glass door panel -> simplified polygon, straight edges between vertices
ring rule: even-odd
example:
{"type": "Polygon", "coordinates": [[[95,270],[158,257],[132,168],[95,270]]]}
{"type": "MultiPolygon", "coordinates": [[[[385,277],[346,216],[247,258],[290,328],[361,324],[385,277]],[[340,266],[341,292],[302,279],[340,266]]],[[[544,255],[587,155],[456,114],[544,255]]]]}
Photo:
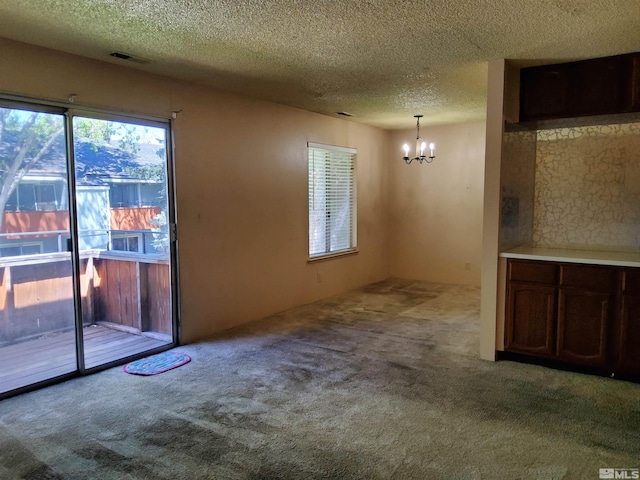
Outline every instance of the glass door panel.
{"type": "Polygon", "coordinates": [[[77,371],[73,270],[71,254],[67,250],[67,242],[70,237],[67,174],[67,157],[65,135],[65,116],[60,113],[5,107],[0,106],[0,364],[0,394],[77,371]]]}
{"type": "Polygon", "coordinates": [[[170,243],[168,223],[167,128],[93,118],[74,116],[73,127],[79,256],[86,269],[85,281],[81,286],[85,369],[90,369],[173,343],[170,243]]]}

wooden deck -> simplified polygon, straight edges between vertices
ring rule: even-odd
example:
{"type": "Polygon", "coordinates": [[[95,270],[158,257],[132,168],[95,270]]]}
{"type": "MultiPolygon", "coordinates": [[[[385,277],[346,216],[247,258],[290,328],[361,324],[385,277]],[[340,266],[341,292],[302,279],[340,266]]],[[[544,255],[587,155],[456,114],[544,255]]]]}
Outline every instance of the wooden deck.
{"type": "MultiPolygon", "coordinates": [[[[76,371],[75,332],[69,331],[11,345],[0,348],[0,394],[25,386],[76,371]]],[[[102,326],[92,325],[84,328],[83,333],[85,352],[85,365],[87,369],[101,365],[170,344],[169,338],[165,341],[141,335],[133,334],[102,326]]]]}

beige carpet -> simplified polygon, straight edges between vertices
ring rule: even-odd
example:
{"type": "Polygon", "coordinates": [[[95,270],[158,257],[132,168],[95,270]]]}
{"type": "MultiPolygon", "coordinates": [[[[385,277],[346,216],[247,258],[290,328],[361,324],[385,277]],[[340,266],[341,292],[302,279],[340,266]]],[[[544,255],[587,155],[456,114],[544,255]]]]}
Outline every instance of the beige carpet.
{"type": "Polygon", "coordinates": [[[190,364],[154,377],[129,376],[117,368],[0,402],[0,479],[399,479],[599,479],[599,468],[640,467],[640,385],[512,362],[483,362],[477,358],[479,289],[391,280],[283,313],[210,341],[178,348],[194,357],[190,364]]]}

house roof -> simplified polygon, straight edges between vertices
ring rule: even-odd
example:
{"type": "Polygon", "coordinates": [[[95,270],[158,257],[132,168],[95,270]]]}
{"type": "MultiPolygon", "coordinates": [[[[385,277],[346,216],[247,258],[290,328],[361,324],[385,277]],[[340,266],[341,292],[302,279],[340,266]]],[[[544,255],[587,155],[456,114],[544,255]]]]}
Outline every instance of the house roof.
{"type": "MultiPolygon", "coordinates": [[[[74,146],[75,159],[76,181],[78,185],[106,185],[114,180],[138,182],[149,174],[148,168],[162,166],[165,160],[164,153],[159,145],[139,144],[135,153],[111,144],[97,144],[90,142],[76,139],[74,146]]],[[[49,150],[30,169],[25,179],[26,181],[30,177],[55,177],[66,178],[66,157],[64,140],[55,142],[49,150]]],[[[0,158],[2,157],[3,145],[0,145],[0,158]]]]}
{"type": "Polygon", "coordinates": [[[632,52],[640,49],[640,2],[636,0],[201,0],[192,1],[124,0],[5,0],[0,3],[0,36],[7,38],[212,86],[332,116],[341,111],[357,115],[351,120],[386,128],[404,128],[414,126],[413,114],[424,114],[423,125],[480,120],[485,116],[487,61],[506,57],[522,65],[551,63],[632,52]],[[110,56],[114,51],[130,55],[128,61],[110,56]]]}
{"type": "Polygon", "coordinates": [[[106,183],[115,179],[122,180],[133,180],[138,181],[146,175],[143,170],[147,167],[161,166],[165,160],[164,153],[159,154],[161,149],[158,145],[138,144],[135,153],[125,150],[113,145],[103,144],[96,147],[91,143],[77,140],[74,147],[75,159],[76,181],[79,185],[97,185],[106,183]]]}

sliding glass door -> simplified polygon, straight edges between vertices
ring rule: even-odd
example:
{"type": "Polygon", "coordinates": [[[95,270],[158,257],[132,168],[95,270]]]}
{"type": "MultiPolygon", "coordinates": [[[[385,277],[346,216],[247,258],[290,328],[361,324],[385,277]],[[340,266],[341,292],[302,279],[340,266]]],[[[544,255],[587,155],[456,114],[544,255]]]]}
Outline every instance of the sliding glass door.
{"type": "Polygon", "coordinates": [[[169,200],[167,173],[167,127],[81,116],[73,116],[73,143],[79,255],[85,280],[82,285],[83,338],[85,368],[92,368],[173,343],[171,296],[170,240],[168,224],[169,200]]]}
{"type": "Polygon", "coordinates": [[[31,108],[20,105],[15,108],[9,105],[0,109],[0,213],[0,341],[0,393],[76,371],[77,367],[75,328],[73,269],[71,253],[67,250],[67,242],[70,237],[70,223],[67,184],[67,157],[65,143],[65,118],[62,111],[31,108]]]}
{"type": "Polygon", "coordinates": [[[174,274],[170,225],[173,220],[168,156],[169,134],[168,123],[143,120],[124,120],[97,114],[82,114],[62,108],[0,101],[0,291],[0,397],[33,385],[111,365],[171,347],[175,344],[174,274]]]}

